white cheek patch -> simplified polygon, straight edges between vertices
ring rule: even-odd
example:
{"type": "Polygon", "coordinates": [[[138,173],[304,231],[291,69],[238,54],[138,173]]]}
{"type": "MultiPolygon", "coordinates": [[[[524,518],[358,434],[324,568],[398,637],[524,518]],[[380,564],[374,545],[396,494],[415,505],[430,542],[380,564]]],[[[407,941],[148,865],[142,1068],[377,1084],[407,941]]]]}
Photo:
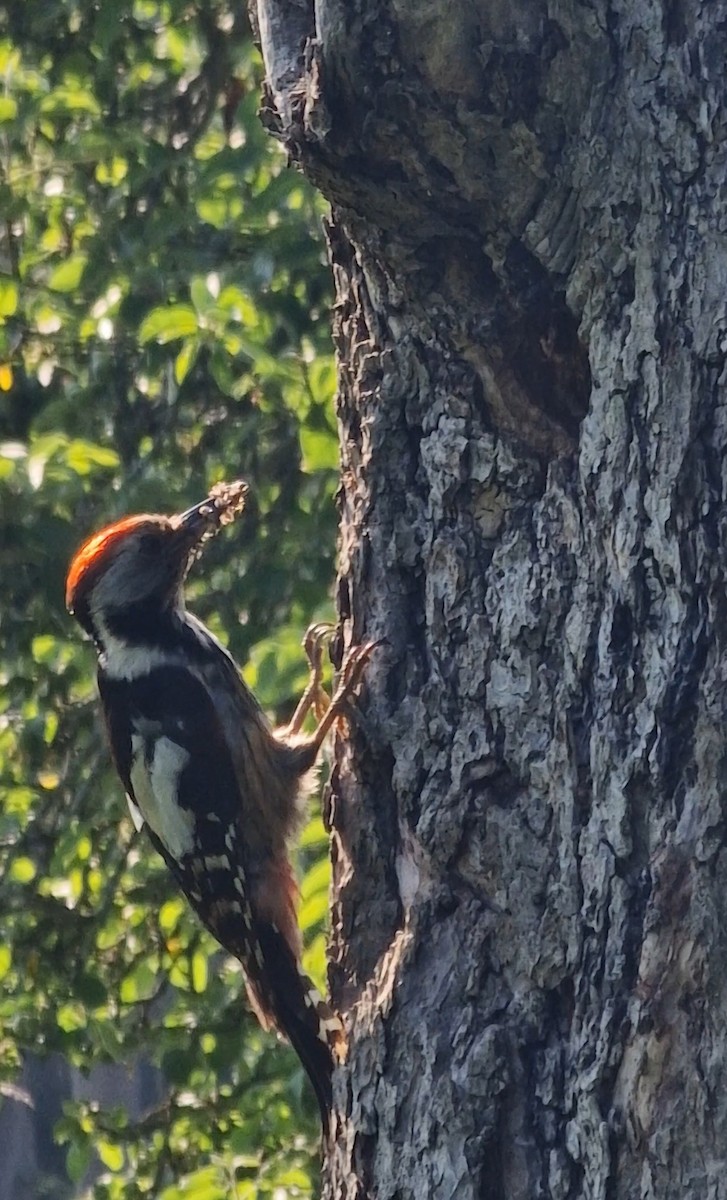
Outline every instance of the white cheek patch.
{"type": "Polygon", "coordinates": [[[111,679],[132,681],[150,674],[154,669],[178,664],[178,656],[162,648],[143,645],[135,646],[113,636],[106,626],[100,613],[94,611],[92,618],[99,632],[103,648],[101,660],[106,673],[111,679]]]}
{"type": "Polygon", "coordinates": [[[160,840],[173,859],[177,861],[195,849],[195,818],[193,812],[180,806],[178,798],[178,787],[181,774],[190,759],[190,753],[165,736],[153,741],[153,754],[149,757],[149,743],[141,734],[132,734],[132,763],[130,774],[135,803],[147,824],[160,840]]]}

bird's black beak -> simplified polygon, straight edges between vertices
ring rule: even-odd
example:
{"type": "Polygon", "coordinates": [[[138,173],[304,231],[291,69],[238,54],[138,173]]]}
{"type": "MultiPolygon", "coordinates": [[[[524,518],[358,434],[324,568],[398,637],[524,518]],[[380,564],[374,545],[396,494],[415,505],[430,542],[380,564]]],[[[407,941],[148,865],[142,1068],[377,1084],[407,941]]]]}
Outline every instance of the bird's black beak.
{"type": "Polygon", "coordinates": [[[233,521],[243,511],[249,488],[245,481],[237,481],[228,484],[221,483],[212,488],[208,496],[202,501],[172,519],[172,524],[179,533],[182,540],[190,550],[198,546],[221,527],[233,521]]]}

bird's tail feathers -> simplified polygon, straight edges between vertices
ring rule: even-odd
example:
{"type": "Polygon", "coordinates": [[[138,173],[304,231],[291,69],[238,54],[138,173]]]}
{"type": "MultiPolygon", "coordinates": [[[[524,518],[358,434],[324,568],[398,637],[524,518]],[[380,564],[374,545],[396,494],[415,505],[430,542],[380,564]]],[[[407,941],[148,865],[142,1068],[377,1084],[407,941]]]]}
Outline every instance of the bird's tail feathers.
{"type": "Polygon", "coordinates": [[[342,1023],[296,960],[288,944],[274,924],[263,924],[256,931],[265,966],[264,970],[265,988],[260,990],[255,979],[249,981],[248,988],[255,1011],[287,1037],[301,1061],[313,1087],[321,1114],[325,1138],[329,1130],[332,1101],[332,1073],[335,1062],[342,1060],[345,1054],[345,1035],[342,1023]]]}

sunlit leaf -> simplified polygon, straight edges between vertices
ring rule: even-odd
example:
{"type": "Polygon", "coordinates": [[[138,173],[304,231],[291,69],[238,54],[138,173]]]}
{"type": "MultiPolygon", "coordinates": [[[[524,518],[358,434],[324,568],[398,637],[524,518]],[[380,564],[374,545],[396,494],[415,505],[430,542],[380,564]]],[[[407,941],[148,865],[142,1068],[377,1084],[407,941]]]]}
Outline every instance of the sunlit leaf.
{"type": "Polygon", "coordinates": [[[335,468],[339,461],[339,449],[337,440],[334,435],[326,431],[315,431],[301,427],[300,436],[303,459],[303,469],[309,473],[324,469],[335,468]]]}
{"type": "Polygon", "coordinates": [[[299,844],[302,848],[315,847],[324,847],[328,845],[329,835],[320,816],[316,815],[307,823],[299,840],[299,844]]]}
{"type": "Polygon", "coordinates": [[[77,439],[69,444],[66,456],[66,460],[70,468],[80,475],[87,475],[96,467],[112,469],[119,465],[119,458],[117,452],[110,448],[77,439]]]}
{"type": "Polygon", "coordinates": [[[322,891],[313,895],[301,903],[298,916],[299,924],[304,932],[317,926],[324,918],[328,910],[328,894],[322,891]]]}
{"type": "MultiPolygon", "coordinates": [[[[0,317],[7,317],[11,316],[16,312],[18,305],[18,290],[17,283],[12,279],[0,276],[0,317]]],[[[0,106],[2,102],[0,97],[0,106]]]]}
{"type": "Polygon", "coordinates": [[[100,1139],[96,1145],[96,1150],[102,1163],[110,1170],[116,1172],[120,1171],[124,1164],[124,1155],[121,1147],[104,1139],[100,1139]]]}
{"type": "Polygon", "coordinates": [[[10,878],[17,883],[25,884],[29,883],[35,878],[37,871],[36,865],[31,859],[26,856],[19,856],[12,861],[9,872],[10,878]]]}
{"type": "Polygon", "coordinates": [[[183,305],[174,305],[167,308],[156,308],[143,321],[139,331],[139,337],[142,344],[154,340],[162,344],[194,334],[198,328],[198,316],[193,308],[183,305]]]}
{"type": "Polygon", "coordinates": [[[12,96],[0,96],[0,123],[12,121],[16,118],[18,111],[17,101],[12,96]]]}
{"type": "Polygon", "coordinates": [[[39,786],[46,790],[50,791],[55,789],[59,786],[60,780],[60,776],[57,772],[48,770],[40,770],[37,775],[37,779],[39,786]]]}
{"type": "Polygon", "coordinates": [[[99,104],[91,91],[77,83],[69,82],[68,84],[56,87],[41,103],[41,112],[48,114],[57,115],[76,112],[82,112],[96,116],[100,115],[99,104]]]}
{"type": "Polygon", "coordinates": [[[119,185],[126,176],[128,172],[128,163],[125,158],[118,156],[114,156],[108,161],[103,163],[99,163],[95,172],[96,178],[99,183],[109,185],[113,187],[119,185]]]}
{"type": "Polygon", "coordinates": [[[68,1003],[61,1006],[58,1010],[56,1020],[59,1027],[65,1032],[69,1033],[84,1028],[87,1021],[87,1015],[84,1009],[81,1005],[68,1003]]]}
{"type": "Polygon", "coordinates": [[[207,956],[198,950],[192,955],[191,970],[191,977],[193,990],[197,993],[204,992],[207,986],[208,976],[208,967],[207,956]]]}
{"type": "Polygon", "coordinates": [[[193,339],[189,339],[184,344],[175,359],[175,364],[174,368],[175,380],[179,386],[183,383],[195,361],[198,351],[198,343],[193,339]]]}
{"type": "Polygon", "coordinates": [[[161,1193],[160,1200],[228,1200],[229,1192],[221,1175],[217,1168],[211,1167],[196,1172],[180,1187],[167,1188],[161,1193]]]}
{"type": "Polygon", "coordinates": [[[2,980],[7,974],[11,966],[12,960],[12,950],[10,946],[0,943],[0,980],[2,980]]]}
{"type": "Polygon", "coordinates": [[[120,998],[125,1004],[131,1004],[148,999],[153,995],[157,985],[157,976],[150,962],[143,961],[123,979],[119,992],[120,998]]]}
{"type": "Polygon", "coordinates": [[[160,928],[166,933],[171,932],[177,925],[185,909],[185,902],[180,898],[175,898],[167,901],[163,904],[159,911],[159,920],[160,928]]]}
{"type": "Polygon", "coordinates": [[[301,897],[306,899],[321,891],[327,892],[330,880],[330,864],[327,856],[317,861],[306,873],[301,884],[301,897]]]}
{"type": "Polygon", "coordinates": [[[70,257],[52,272],[48,281],[48,286],[54,291],[63,293],[75,291],[79,285],[87,263],[87,256],[80,254],[75,254],[70,257]]]}

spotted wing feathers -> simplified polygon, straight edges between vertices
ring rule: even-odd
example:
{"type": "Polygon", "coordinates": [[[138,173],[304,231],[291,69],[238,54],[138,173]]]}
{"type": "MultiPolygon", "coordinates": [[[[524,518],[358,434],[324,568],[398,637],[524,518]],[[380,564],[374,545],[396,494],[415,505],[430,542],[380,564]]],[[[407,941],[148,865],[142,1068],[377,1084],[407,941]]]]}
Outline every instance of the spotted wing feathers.
{"type": "Polygon", "coordinates": [[[99,684],[115,762],[130,801],[131,814],[140,815],[152,841],[205,926],[243,966],[251,1004],[264,1027],[274,1027],[289,1038],[310,1077],[326,1126],[330,1109],[332,1060],[342,1052],[343,1034],[341,1023],[300,968],[296,936],[286,928],[291,897],[280,897],[281,925],[255,906],[255,894],[265,895],[265,881],[287,875],[275,861],[261,861],[259,846],[253,860],[245,838],[245,811],[250,801],[241,790],[223,732],[205,686],[183,667],[167,666],[133,680],[109,679],[100,674],[99,684]]]}

